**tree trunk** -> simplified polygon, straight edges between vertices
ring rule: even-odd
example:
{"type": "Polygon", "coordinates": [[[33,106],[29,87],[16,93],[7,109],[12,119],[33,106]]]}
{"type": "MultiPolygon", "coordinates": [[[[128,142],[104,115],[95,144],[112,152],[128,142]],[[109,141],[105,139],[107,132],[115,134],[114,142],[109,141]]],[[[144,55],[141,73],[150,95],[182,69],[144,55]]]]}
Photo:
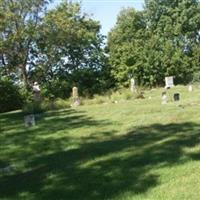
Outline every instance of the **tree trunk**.
{"type": "Polygon", "coordinates": [[[23,65],[21,69],[22,69],[22,80],[26,89],[28,89],[29,85],[27,72],[26,69],[26,65],[23,65]]]}

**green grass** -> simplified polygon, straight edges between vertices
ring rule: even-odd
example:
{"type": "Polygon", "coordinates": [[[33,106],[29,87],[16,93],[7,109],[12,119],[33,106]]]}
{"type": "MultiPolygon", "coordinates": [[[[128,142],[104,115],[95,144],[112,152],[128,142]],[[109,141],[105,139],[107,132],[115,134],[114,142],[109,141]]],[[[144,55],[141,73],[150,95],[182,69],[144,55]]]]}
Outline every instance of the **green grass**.
{"type": "Polygon", "coordinates": [[[0,200],[22,199],[33,200],[102,200],[106,199],[121,200],[198,200],[200,196],[200,115],[199,111],[200,105],[200,89],[196,87],[192,94],[188,92],[186,87],[180,86],[169,90],[171,97],[175,91],[181,91],[181,99],[179,103],[170,102],[166,105],[161,105],[161,96],[162,88],[145,92],[145,99],[129,100],[122,100],[117,103],[109,103],[86,105],[71,109],[48,112],[36,119],[36,127],[24,128],[23,115],[20,111],[0,114],[0,200]],[[14,166],[8,171],[2,171],[8,166],[14,166]]]}

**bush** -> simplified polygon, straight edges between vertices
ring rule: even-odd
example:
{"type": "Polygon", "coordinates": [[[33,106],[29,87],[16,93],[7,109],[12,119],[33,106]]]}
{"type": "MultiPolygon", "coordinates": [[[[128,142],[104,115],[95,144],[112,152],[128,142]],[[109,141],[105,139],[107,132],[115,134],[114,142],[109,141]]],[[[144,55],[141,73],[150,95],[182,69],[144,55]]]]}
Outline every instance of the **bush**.
{"type": "Polygon", "coordinates": [[[70,97],[72,89],[72,84],[71,84],[65,80],[59,80],[55,79],[57,80],[52,80],[52,81],[47,83],[43,85],[41,90],[42,94],[43,97],[55,99],[56,98],[62,98],[62,99],[70,97]]]}
{"type": "Polygon", "coordinates": [[[90,105],[97,104],[101,104],[109,102],[109,98],[106,96],[94,95],[94,97],[92,98],[85,98],[81,100],[81,105],[90,105]]]}
{"type": "Polygon", "coordinates": [[[71,107],[70,106],[70,105],[69,101],[58,98],[58,100],[57,98],[54,102],[54,108],[57,109],[63,109],[71,107]]]}
{"type": "Polygon", "coordinates": [[[123,99],[125,100],[129,100],[133,99],[134,95],[135,94],[128,89],[127,89],[123,91],[123,99]]]}
{"type": "Polygon", "coordinates": [[[14,110],[19,109],[22,107],[23,103],[23,99],[19,91],[19,87],[14,84],[11,80],[4,78],[5,79],[0,79],[0,112],[5,112],[14,110]]]}
{"type": "Polygon", "coordinates": [[[123,88],[115,92],[113,92],[110,96],[110,98],[112,102],[123,100],[130,100],[134,98],[135,93],[133,93],[128,89],[123,88]]]}

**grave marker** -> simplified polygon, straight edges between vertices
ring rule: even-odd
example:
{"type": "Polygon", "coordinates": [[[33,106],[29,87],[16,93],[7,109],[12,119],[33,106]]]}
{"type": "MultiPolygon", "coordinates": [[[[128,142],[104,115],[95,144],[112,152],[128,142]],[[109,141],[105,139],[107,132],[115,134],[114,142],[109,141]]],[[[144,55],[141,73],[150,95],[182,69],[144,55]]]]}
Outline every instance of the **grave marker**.
{"type": "Polygon", "coordinates": [[[192,85],[189,85],[188,87],[188,91],[191,92],[193,91],[192,85]]]}
{"type": "Polygon", "coordinates": [[[130,83],[131,81],[131,87],[130,88],[131,92],[135,92],[136,90],[134,77],[133,79],[132,77],[130,83]]]}
{"type": "Polygon", "coordinates": [[[24,117],[25,127],[30,127],[35,126],[35,117],[32,113],[31,115],[28,115],[24,117]]]}
{"type": "Polygon", "coordinates": [[[80,105],[80,101],[78,93],[78,88],[77,87],[73,87],[72,90],[73,106],[74,105],[75,106],[79,106],[80,105]]]}
{"type": "Polygon", "coordinates": [[[165,77],[165,88],[170,89],[168,88],[174,87],[174,83],[173,76],[169,76],[171,77],[165,77]]]}
{"type": "Polygon", "coordinates": [[[174,101],[179,101],[180,99],[180,94],[178,93],[174,93],[174,101]]]}
{"type": "Polygon", "coordinates": [[[168,98],[167,97],[167,93],[166,92],[162,92],[162,104],[167,104],[168,98]]]}

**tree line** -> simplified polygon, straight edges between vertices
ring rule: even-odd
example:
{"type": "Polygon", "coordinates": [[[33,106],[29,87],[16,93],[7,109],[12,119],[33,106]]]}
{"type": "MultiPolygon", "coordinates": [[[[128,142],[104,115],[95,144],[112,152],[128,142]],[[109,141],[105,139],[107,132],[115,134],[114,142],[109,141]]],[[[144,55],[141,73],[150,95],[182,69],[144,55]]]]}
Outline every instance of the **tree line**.
{"type": "Polygon", "coordinates": [[[45,87],[46,91],[58,97],[64,97],[69,96],[73,85],[80,87],[83,92],[89,95],[95,92],[100,92],[108,87],[107,81],[109,73],[106,68],[107,58],[104,52],[104,36],[100,34],[101,24],[97,21],[92,19],[88,14],[81,11],[81,4],[64,0],[59,5],[52,9],[47,9],[51,1],[47,0],[0,0],[0,63],[1,77],[5,76],[19,83],[28,89],[36,81],[45,87]]]}
{"type": "Polygon", "coordinates": [[[146,0],[143,11],[138,11],[133,8],[128,8],[124,9],[119,13],[116,24],[111,30],[108,35],[107,41],[105,44],[105,37],[100,32],[101,26],[100,22],[96,21],[88,14],[82,12],[80,3],[64,0],[57,6],[51,9],[47,9],[52,2],[51,0],[0,0],[0,70],[1,80],[5,77],[22,86],[28,90],[35,81],[39,82],[42,86],[47,95],[64,98],[70,95],[72,86],[78,86],[83,95],[90,95],[103,92],[108,89],[120,86],[128,86],[130,78],[134,77],[138,85],[153,86],[162,86],[165,76],[174,76],[177,83],[185,84],[192,81],[194,74],[200,71],[200,2],[197,0],[146,0]]]}
{"type": "Polygon", "coordinates": [[[144,9],[141,11],[137,11],[132,8],[122,10],[118,17],[116,25],[110,32],[108,38],[108,50],[110,57],[111,70],[118,84],[128,85],[129,77],[134,77],[137,81],[139,85],[154,86],[163,86],[164,76],[174,76],[176,83],[185,84],[193,80],[194,74],[199,72],[200,68],[200,2],[196,0],[146,0],[144,9]]]}

